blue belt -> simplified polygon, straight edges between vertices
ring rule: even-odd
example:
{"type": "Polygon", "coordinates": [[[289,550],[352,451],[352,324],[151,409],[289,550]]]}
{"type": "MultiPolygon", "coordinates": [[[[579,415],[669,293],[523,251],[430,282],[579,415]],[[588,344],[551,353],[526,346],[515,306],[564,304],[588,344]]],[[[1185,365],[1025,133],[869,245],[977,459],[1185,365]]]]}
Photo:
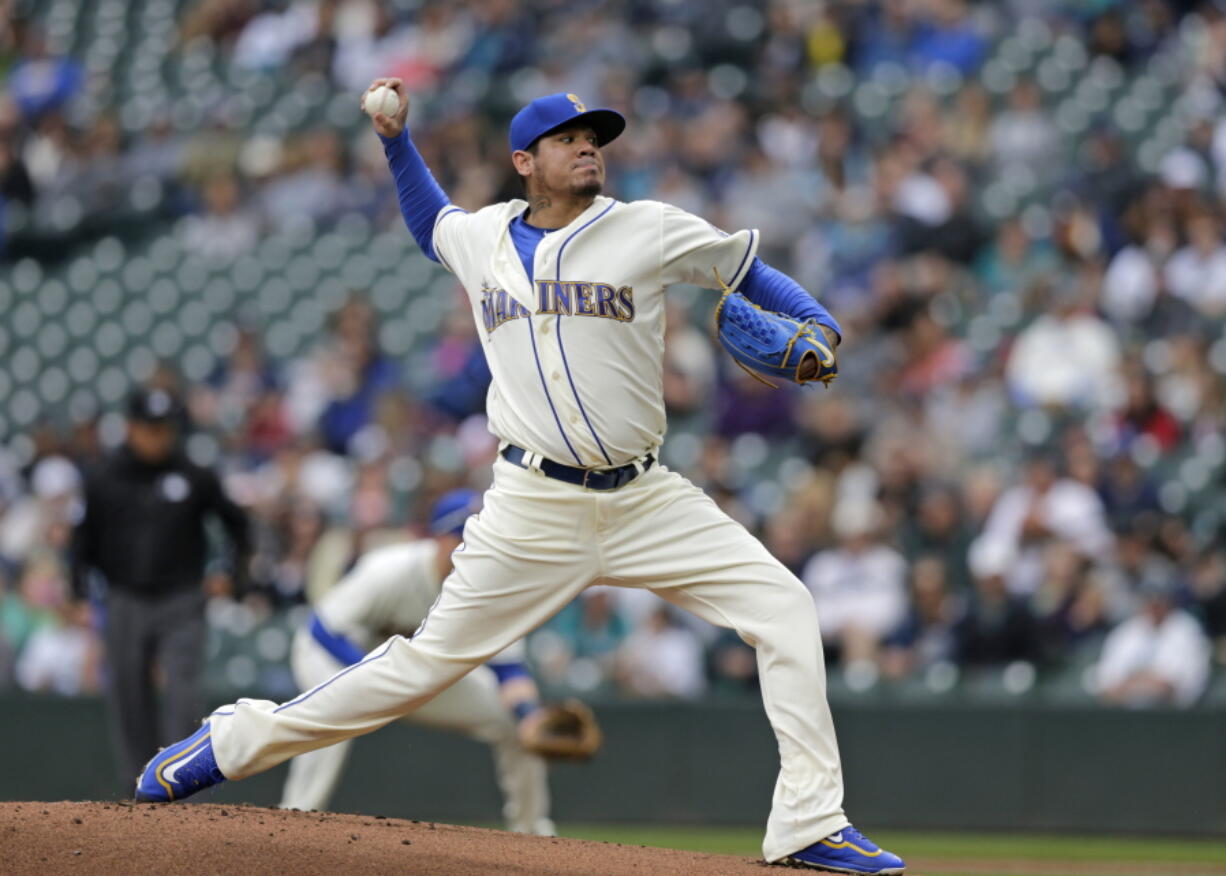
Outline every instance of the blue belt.
{"type": "MultiPolygon", "coordinates": [[[[631,481],[641,473],[651,468],[655,461],[654,456],[649,453],[640,464],[631,463],[615,468],[595,470],[573,467],[542,458],[537,466],[542,473],[551,478],[582,487],[589,490],[606,491],[618,489],[631,481]]],[[[530,455],[522,448],[509,444],[501,453],[506,460],[522,468],[530,468],[525,462],[525,457],[530,455]]]]}

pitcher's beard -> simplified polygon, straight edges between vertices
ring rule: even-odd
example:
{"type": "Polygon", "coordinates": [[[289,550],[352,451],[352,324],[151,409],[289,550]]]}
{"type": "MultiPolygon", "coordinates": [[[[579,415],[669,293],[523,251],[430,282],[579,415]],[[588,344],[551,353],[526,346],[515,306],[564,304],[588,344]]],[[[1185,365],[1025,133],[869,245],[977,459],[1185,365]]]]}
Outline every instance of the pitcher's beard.
{"type": "Polygon", "coordinates": [[[578,184],[572,187],[572,193],[577,196],[582,197],[594,197],[602,192],[602,182],[599,180],[592,181],[578,184]]]}

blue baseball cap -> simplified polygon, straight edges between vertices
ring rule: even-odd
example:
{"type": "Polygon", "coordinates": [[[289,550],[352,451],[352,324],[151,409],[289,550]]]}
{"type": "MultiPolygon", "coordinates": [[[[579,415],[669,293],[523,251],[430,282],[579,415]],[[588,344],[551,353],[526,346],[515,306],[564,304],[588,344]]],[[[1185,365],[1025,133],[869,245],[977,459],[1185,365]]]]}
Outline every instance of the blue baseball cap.
{"type": "Polygon", "coordinates": [[[469,516],[479,510],[481,494],[469,489],[456,489],[446,493],[437,500],[431,509],[429,525],[429,530],[432,535],[440,535],[447,534],[462,535],[465,523],[469,516]]]}
{"type": "Polygon", "coordinates": [[[626,126],[625,118],[614,110],[601,108],[589,110],[577,95],[569,93],[556,93],[535,99],[516,113],[509,126],[509,142],[512,152],[528,149],[537,139],[569,123],[579,121],[589,126],[597,135],[598,145],[602,147],[620,135],[626,126]]]}

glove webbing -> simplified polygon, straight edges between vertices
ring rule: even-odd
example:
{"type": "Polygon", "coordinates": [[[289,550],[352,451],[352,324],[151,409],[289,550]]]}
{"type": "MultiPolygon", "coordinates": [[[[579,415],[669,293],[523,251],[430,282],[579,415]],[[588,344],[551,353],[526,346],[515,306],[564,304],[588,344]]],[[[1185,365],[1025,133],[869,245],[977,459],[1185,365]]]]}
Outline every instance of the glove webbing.
{"type": "MultiPolygon", "coordinates": [[[[809,338],[825,355],[820,364],[828,367],[834,363],[834,355],[822,340],[819,340],[815,330],[816,324],[813,320],[806,320],[789,341],[782,356],[785,361],[790,357],[793,348],[798,340],[803,337],[809,338]]],[[[720,314],[729,295],[735,291],[724,282],[717,268],[713,268],[713,272],[723,292],[714,313],[714,322],[715,334],[718,340],[720,314]]],[[[774,389],[778,389],[778,386],[734,357],[731,357],[738,366],[753,378],[774,389]]],[[[820,382],[827,388],[836,375],[827,374],[809,381],[799,381],[800,362],[797,367],[796,383],[811,382],[820,382]]],[[[747,302],[756,309],[763,312],[769,312],[754,302],[746,298],[747,302]]]]}

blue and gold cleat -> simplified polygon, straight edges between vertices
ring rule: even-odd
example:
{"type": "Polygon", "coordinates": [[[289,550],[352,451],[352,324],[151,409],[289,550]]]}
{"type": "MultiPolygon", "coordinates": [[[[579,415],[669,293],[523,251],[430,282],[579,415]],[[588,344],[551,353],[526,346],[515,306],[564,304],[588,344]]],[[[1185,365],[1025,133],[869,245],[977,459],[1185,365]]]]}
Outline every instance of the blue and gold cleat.
{"type": "Polygon", "coordinates": [[[881,876],[891,876],[905,873],[905,863],[900,857],[879,847],[853,827],[849,826],[785,858],[782,863],[792,866],[843,874],[877,874],[881,876]]]}
{"type": "Polygon", "coordinates": [[[206,721],[201,728],[190,736],[159,751],[146,765],[137,779],[134,797],[137,802],[169,802],[181,799],[226,780],[217,766],[213,753],[210,724],[206,721]]]}

